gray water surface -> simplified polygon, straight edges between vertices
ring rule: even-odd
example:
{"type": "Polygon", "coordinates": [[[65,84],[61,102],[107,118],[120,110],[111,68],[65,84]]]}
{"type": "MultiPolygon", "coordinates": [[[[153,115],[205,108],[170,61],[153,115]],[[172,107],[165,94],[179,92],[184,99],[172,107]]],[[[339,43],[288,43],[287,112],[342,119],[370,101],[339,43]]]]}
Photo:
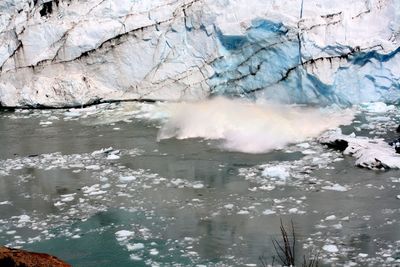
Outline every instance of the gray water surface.
{"type": "MultiPolygon", "coordinates": [[[[0,244],[53,254],[76,266],[260,266],[259,256],[263,256],[270,263],[275,254],[271,240],[280,238],[279,226],[281,218],[287,227],[293,220],[297,237],[297,255],[320,252],[321,263],[327,266],[393,266],[400,258],[399,198],[400,172],[395,170],[383,172],[361,169],[354,166],[354,159],[323,147],[313,141],[308,142],[317,153],[312,155],[304,154],[302,148],[294,145],[286,150],[257,155],[224,151],[214,142],[198,139],[157,141],[158,124],[134,118],[113,123],[94,124],[90,118],[66,119],[62,111],[0,112],[0,244]],[[269,179],[262,177],[263,164],[280,165],[279,161],[309,166],[284,182],[277,179],[269,179]],[[324,186],[335,184],[346,186],[347,192],[324,190],[324,186]],[[323,161],[325,152],[327,162],[319,167],[311,164],[313,157],[323,161]],[[326,244],[338,247],[338,252],[329,252],[322,249],[326,244]],[[129,231],[127,236],[117,236],[120,230],[129,231]],[[115,159],[106,159],[112,153],[119,156],[115,159]],[[92,152],[111,147],[109,152],[92,152]],[[39,123],[51,120],[49,125],[39,123]]],[[[343,129],[351,131],[356,124],[343,129]]]]}

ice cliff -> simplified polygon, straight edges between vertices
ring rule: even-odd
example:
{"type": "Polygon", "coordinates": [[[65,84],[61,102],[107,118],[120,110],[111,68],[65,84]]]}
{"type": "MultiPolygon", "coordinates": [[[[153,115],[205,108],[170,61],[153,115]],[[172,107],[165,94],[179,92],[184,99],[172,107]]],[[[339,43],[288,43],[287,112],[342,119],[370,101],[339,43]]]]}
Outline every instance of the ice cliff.
{"type": "Polygon", "coordinates": [[[77,106],[100,101],[129,99],[176,100],[201,99],[211,95],[247,96],[288,103],[327,104],[331,103],[348,104],[372,101],[396,102],[400,100],[400,47],[398,43],[400,36],[400,1],[396,0],[321,0],[151,0],[1,0],[0,5],[0,105],[5,106],[77,106]]]}

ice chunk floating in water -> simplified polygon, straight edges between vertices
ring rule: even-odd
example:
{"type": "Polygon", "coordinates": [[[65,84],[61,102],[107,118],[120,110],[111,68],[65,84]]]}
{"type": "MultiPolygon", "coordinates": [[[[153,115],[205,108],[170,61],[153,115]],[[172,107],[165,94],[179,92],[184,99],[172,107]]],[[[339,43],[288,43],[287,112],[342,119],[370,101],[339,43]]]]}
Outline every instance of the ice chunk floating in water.
{"type": "Polygon", "coordinates": [[[309,138],[316,137],[326,130],[350,123],[353,118],[353,110],[338,110],[277,105],[269,104],[258,104],[242,100],[231,100],[224,98],[216,98],[200,102],[167,104],[162,106],[168,114],[168,118],[162,127],[158,136],[158,140],[173,138],[181,139],[198,138],[221,140],[224,149],[249,153],[262,153],[275,149],[279,149],[290,143],[302,142],[309,138]]]}

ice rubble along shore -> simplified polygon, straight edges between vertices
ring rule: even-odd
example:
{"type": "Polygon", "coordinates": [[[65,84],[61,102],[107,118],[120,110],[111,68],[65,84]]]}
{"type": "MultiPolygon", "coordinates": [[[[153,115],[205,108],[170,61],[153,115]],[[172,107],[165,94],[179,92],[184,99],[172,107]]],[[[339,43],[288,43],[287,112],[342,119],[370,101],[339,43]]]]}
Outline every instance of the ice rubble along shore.
{"type": "Polygon", "coordinates": [[[154,1],[138,0],[2,0],[0,4],[0,105],[5,106],[47,106],[56,107],[77,106],[103,100],[140,99],[165,100],[199,100],[211,95],[254,95],[260,98],[286,103],[351,104],[369,101],[394,102],[400,100],[400,49],[398,43],[400,28],[400,2],[396,0],[355,0],[350,3],[340,0],[321,0],[315,1],[293,0],[254,0],[249,5],[247,0],[161,0],[154,1]]]}

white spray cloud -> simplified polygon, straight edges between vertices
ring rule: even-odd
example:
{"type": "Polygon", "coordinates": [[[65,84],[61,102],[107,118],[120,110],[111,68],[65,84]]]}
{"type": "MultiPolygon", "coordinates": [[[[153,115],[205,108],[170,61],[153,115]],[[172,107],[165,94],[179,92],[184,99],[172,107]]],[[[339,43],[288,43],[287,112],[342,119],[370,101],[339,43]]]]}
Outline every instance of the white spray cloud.
{"type": "Polygon", "coordinates": [[[282,148],[287,144],[302,142],[306,139],[316,137],[326,130],[351,123],[355,113],[351,110],[338,110],[277,105],[269,104],[257,104],[239,100],[231,100],[219,97],[214,99],[197,102],[164,104],[159,106],[167,115],[167,119],[160,130],[158,140],[173,138],[182,139],[194,138],[215,139],[221,140],[224,149],[249,153],[261,153],[282,148]]]}

